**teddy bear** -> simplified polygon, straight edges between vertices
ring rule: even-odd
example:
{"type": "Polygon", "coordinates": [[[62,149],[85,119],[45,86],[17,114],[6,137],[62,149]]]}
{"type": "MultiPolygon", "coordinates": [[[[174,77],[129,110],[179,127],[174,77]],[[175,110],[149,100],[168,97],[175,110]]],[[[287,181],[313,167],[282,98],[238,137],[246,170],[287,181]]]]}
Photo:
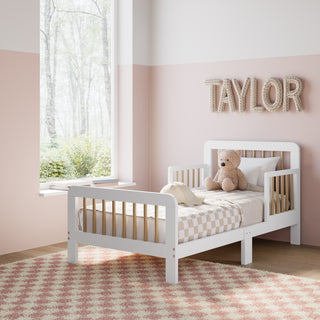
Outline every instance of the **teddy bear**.
{"type": "Polygon", "coordinates": [[[218,164],[219,168],[217,173],[214,179],[207,177],[204,182],[204,184],[207,190],[214,190],[221,189],[225,191],[231,191],[236,189],[245,190],[247,187],[247,183],[246,178],[242,171],[237,167],[240,165],[241,157],[241,150],[218,150],[218,164]]]}

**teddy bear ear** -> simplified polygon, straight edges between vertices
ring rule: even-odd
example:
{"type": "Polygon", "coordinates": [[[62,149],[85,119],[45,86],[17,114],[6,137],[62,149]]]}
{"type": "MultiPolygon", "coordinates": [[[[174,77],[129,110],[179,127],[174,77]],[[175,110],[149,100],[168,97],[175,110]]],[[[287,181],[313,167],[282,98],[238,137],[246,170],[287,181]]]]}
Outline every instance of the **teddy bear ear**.
{"type": "Polygon", "coordinates": [[[237,156],[241,157],[241,150],[235,150],[235,152],[239,155],[237,156]]]}
{"type": "Polygon", "coordinates": [[[222,149],[218,149],[217,152],[219,154],[225,150],[222,149]]]}

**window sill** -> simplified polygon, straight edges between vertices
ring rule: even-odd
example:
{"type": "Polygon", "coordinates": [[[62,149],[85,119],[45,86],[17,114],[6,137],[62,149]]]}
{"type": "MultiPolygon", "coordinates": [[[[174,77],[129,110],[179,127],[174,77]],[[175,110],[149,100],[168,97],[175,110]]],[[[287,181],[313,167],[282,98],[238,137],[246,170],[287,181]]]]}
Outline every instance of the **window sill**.
{"type": "MultiPolygon", "coordinates": [[[[122,188],[126,188],[136,186],[136,183],[134,182],[124,182],[120,181],[116,183],[109,183],[101,184],[103,183],[95,184],[91,185],[94,186],[98,186],[104,188],[117,189],[122,188]]],[[[45,189],[44,190],[40,190],[39,195],[42,197],[54,196],[58,196],[67,195],[68,191],[66,190],[65,190],[45,189]]]]}

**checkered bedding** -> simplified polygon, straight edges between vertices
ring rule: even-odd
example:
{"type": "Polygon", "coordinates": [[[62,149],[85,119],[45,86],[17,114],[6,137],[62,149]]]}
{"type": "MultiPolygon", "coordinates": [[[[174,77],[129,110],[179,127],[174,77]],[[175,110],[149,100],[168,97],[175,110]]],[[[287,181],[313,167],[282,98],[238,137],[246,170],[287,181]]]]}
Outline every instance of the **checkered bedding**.
{"type": "Polygon", "coordinates": [[[195,194],[205,199],[204,204],[197,206],[192,206],[180,205],[178,210],[179,220],[179,237],[179,243],[185,242],[238,228],[242,226],[260,222],[263,220],[263,193],[259,192],[245,191],[241,191],[237,190],[232,192],[225,192],[221,190],[212,191],[200,190],[194,190],[195,194]]]}
{"type": "MultiPolygon", "coordinates": [[[[203,204],[194,206],[190,205],[178,205],[178,242],[182,243],[238,228],[242,226],[260,222],[263,220],[263,193],[248,191],[238,191],[231,192],[217,191],[195,190],[195,194],[205,199],[203,204]]],[[[159,207],[159,220],[160,242],[164,242],[165,236],[165,207],[159,207]]],[[[147,232],[153,232],[154,218],[154,206],[148,206],[148,218],[150,225],[147,232]]],[[[128,203],[126,208],[127,222],[127,229],[130,230],[132,221],[132,207],[128,203]]],[[[121,227],[122,203],[116,202],[117,219],[121,222],[117,226],[121,227]]],[[[137,219],[143,219],[143,207],[137,204],[137,219]]],[[[110,217],[107,217],[107,228],[111,217],[111,204],[109,201],[106,205],[106,210],[110,217]]],[[[88,217],[88,232],[91,232],[91,218],[92,212],[89,207],[87,211],[88,217]]],[[[79,216],[79,228],[82,229],[82,209],[79,216]]],[[[97,204],[97,210],[101,212],[101,208],[97,204]]],[[[151,240],[154,236],[150,234],[148,238],[151,240]]],[[[97,219],[100,225],[102,220],[97,219]]],[[[101,228],[97,227],[98,234],[101,228]]],[[[143,222],[139,224],[143,228],[143,222]]]]}
{"type": "Polygon", "coordinates": [[[220,201],[214,206],[209,205],[193,206],[189,207],[184,205],[179,206],[178,213],[179,211],[178,232],[178,239],[179,243],[186,242],[222,232],[232,230],[240,227],[241,221],[241,206],[225,201],[220,201]]]}

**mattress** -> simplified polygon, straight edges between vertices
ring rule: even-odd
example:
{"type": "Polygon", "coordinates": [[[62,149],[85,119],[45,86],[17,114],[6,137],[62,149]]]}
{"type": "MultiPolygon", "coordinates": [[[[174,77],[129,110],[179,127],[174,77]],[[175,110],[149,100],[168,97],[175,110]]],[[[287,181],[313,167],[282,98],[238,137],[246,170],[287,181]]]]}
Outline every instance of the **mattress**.
{"type": "MultiPolygon", "coordinates": [[[[221,190],[209,191],[203,189],[193,190],[195,194],[205,199],[202,205],[178,205],[178,242],[182,243],[198,239],[215,234],[231,230],[263,221],[263,202],[264,196],[262,192],[244,191],[236,190],[232,192],[225,192],[221,190]]],[[[136,204],[137,218],[137,240],[143,240],[144,236],[144,213],[142,204],[136,204]]],[[[131,203],[126,203],[126,237],[133,239],[133,207],[131,203]]],[[[158,206],[159,243],[165,243],[165,207],[158,206]]],[[[147,206],[148,226],[148,241],[154,241],[155,226],[154,211],[154,206],[147,206]]],[[[122,238],[122,202],[116,202],[116,235],[122,238]]],[[[106,202],[106,235],[112,235],[112,213],[111,202],[106,202]]],[[[102,213],[101,204],[96,204],[96,233],[102,234],[102,213]]],[[[92,232],[92,206],[87,206],[87,232],[92,232]]],[[[83,208],[79,212],[79,229],[82,230],[83,226],[83,208]]]]}

